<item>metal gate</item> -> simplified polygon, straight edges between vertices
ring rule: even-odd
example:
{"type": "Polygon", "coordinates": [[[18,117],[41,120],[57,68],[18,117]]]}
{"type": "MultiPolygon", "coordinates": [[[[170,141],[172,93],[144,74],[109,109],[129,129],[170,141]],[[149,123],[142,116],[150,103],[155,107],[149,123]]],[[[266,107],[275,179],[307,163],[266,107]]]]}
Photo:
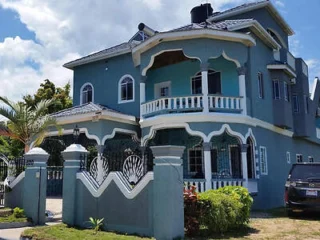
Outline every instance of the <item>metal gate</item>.
{"type": "Polygon", "coordinates": [[[58,197],[62,196],[63,177],[63,166],[48,166],[47,169],[47,196],[54,197],[58,197]]]}
{"type": "Polygon", "coordinates": [[[0,154],[0,206],[4,206],[4,198],[5,188],[4,181],[7,176],[8,170],[8,159],[2,154],[0,154]]]}

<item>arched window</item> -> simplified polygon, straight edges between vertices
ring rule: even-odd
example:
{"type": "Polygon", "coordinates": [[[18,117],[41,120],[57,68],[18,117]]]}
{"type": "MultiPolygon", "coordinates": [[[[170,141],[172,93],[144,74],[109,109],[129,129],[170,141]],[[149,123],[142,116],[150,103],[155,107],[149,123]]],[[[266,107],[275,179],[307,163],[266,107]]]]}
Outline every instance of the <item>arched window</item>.
{"type": "MultiPolygon", "coordinates": [[[[220,94],[222,93],[221,88],[221,74],[222,73],[211,70],[209,70],[208,73],[208,93],[211,94],[220,94]]],[[[198,72],[192,79],[192,94],[201,94],[202,92],[202,87],[201,72],[198,72]]]]}
{"type": "Polygon", "coordinates": [[[93,92],[93,88],[92,84],[88,83],[87,83],[83,85],[81,89],[80,102],[82,104],[87,104],[85,103],[93,102],[93,96],[94,96],[93,92]]]}
{"type": "Polygon", "coordinates": [[[267,31],[277,43],[281,46],[285,48],[287,48],[287,45],[280,35],[275,31],[271,29],[267,29],[267,31]]]}
{"type": "Polygon", "coordinates": [[[119,103],[123,103],[130,102],[134,101],[134,80],[130,75],[126,75],[122,77],[119,82],[119,103]]]}

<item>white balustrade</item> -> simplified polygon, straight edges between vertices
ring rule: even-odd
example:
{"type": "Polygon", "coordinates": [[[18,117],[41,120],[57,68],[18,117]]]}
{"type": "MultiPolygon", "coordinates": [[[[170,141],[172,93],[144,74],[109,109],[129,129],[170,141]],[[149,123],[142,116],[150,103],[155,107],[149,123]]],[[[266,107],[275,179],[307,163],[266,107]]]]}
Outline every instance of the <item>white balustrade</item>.
{"type": "Polygon", "coordinates": [[[288,50],[287,55],[287,62],[290,67],[295,70],[296,70],[295,63],[295,58],[288,50]]]}
{"type": "Polygon", "coordinates": [[[239,179],[224,179],[226,180],[218,179],[213,179],[212,182],[212,189],[216,189],[227,186],[243,186],[243,181],[245,180],[239,179]]]}
{"type": "Polygon", "coordinates": [[[195,186],[196,187],[195,191],[199,193],[205,191],[205,180],[203,179],[185,179],[184,182],[184,189],[187,190],[191,188],[191,186],[195,186]]]}
{"type": "Polygon", "coordinates": [[[302,62],[302,71],[305,75],[306,76],[308,77],[308,68],[307,64],[303,61],[302,62]]]}
{"type": "Polygon", "coordinates": [[[216,109],[235,110],[242,110],[241,107],[241,97],[224,96],[216,95],[210,95],[209,98],[209,109],[212,110],[216,109]]]}
{"type": "Polygon", "coordinates": [[[202,108],[202,96],[198,95],[193,95],[195,96],[172,97],[168,97],[162,98],[148,102],[142,104],[142,116],[162,111],[186,111],[201,110],[202,108]]]}

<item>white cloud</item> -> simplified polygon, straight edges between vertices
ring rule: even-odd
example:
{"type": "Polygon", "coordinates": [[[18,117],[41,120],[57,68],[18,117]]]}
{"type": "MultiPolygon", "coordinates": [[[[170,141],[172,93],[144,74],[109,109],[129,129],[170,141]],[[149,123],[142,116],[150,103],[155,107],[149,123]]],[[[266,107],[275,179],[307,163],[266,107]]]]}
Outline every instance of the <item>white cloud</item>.
{"type": "MultiPolygon", "coordinates": [[[[0,0],[0,6],[17,12],[20,20],[25,24],[29,30],[34,32],[37,41],[20,39],[20,37],[6,38],[4,42],[0,42],[0,86],[0,95],[5,95],[14,100],[20,100],[23,94],[35,92],[41,82],[47,78],[59,86],[65,84],[68,80],[72,80],[72,71],[62,68],[63,63],[95,51],[126,41],[136,33],[138,24],[142,22],[159,31],[181,26],[190,23],[190,9],[206,1],[194,0],[176,1],[168,0],[132,0],[112,1],[73,0],[63,1],[23,0],[0,0]],[[32,62],[40,68],[33,68],[27,62],[32,62]]],[[[248,0],[214,0],[212,5],[215,11],[221,10],[225,4],[234,5],[248,2],[248,0]]]]}
{"type": "Polygon", "coordinates": [[[282,1],[278,0],[276,2],[275,0],[275,5],[282,8],[286,6],[285,5],[282,1]]]}

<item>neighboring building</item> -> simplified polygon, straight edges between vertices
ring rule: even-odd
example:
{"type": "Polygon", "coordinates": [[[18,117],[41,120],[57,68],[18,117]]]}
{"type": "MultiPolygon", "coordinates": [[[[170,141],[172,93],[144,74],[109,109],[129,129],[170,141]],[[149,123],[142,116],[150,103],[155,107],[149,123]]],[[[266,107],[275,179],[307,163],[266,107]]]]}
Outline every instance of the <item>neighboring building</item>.
{"type": "Polygon", "coordinates": [[[226,185],[244,185],[255,197],[255,208],[269,208],[283,205],[284,186],[291,164],[297,162],[310,161],[319,161],[320,151],[320,113],[318,109],[320,94],[319,79],[315,80],[311,95],[309,93],[308,68],[303,59],[294,57],[289,50],[288,37],[295,34],[270,1],[261,1],[242,5],[222,12],[214,12],[210,4],[206,4],[193,8],[191,12],[192,23],[166,32],[157,32],[143,23],[139,24],[139,30],[129,41],[65,64],[64,67],[74,71],[74,85],[73,89],[74,107],[54,114],[64,129],[64,134],[71,134],[76,124],[87,137],[96,141],[99,151],[103,151],[102,144],[109,150],[112,142],[123,151],[132,143],[137,143],[143,146],[166,145],[181,145],[186,147],[183,162],[185,182],[195,182],[201,191],[226,185]]]}

